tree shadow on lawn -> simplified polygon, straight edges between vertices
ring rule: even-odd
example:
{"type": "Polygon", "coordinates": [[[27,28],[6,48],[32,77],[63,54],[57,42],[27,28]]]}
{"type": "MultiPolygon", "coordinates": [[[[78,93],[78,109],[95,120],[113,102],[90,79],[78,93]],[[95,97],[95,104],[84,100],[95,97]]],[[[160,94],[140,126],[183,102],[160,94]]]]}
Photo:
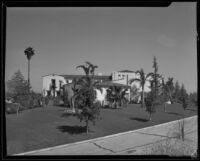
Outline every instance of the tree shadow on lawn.
{"type": "Polygon", "coordinates": [[[62,117],[66,117],[75,116],[75,114],[74,113],[70,113],[64,112],[66,113],[62,113],[61,116],[62,117]]]}
{"type": "Polygon", "coordinates": [[[193,111],[197,111],[197,109],[192,108],[194,109],[190,108],[186,108],[186,110],[193,111]]]}
{"type": "Polygon", "coordinates": [[[84,126],[74,126],[64,125],[60,125],[62,126],[58,126],[57,129],[62,132],[66,132],[73,135],[74,134],[78,134],[87,132],[86,131],[86,127],[84,126]]]}
{"type": "Polygon", "coordinates": [[[175,112],[166,112],[169,114],[177,115],[181,116],[183,115],[175,112]]]}
{"type": "Polygon", "coordinates": [[[147,119],[135,117],[130,117],[131,120],[134,120],[142,122],[148,122],[150,120],[147,119]]]}
{"type": "MultiPolygon", "coordinates": [[[[72,135],[75,134],[87,133],[86,132],[86,126],[79,126],[75,125],[77,126],[62,125],[61,126],[57,126],[57,129],[62,132],[64,132],[62,133],[66,132],[72,135]]],[[[90,134],[92,131],[93,133],[93,131],[89,129],[90,134]]]]}

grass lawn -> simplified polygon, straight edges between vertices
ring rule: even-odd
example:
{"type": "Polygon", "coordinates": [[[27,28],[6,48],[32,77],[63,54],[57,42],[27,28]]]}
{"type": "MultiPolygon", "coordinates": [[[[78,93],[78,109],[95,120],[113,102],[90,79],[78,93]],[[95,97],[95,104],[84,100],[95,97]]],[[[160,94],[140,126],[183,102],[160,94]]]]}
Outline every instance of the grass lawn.
{"type": "MultiPolygon", "coordinates": [[[[132,130],[154,125],[171,121],[176,120],[182,118],[183,111],[180,104],[174,104],[167,107],[167,111],[165,114],[164,111],[163,106],[156,106],[156,112],[152,116],[152,120],[148,122],[149,114],[144,110],[146,109],[140,107],[140,105],[129,105],[120,109],[101,109],[101,115],[102,119],[97,121],[95,127],[91,122],[90,127],[90,133],[86,136],[84,125],[85,127],[85,122],[80,122],[76,117],[70,116],[66,117],[62,117],[63,111],[64,113],[64,108],[62,107],[51,106],[42,108],[37,108],[29,110],[22,111],[19,115],[13,114],[6,115],[6,126],[7,148],[7,155],[25,152],[59,145],[90,139],[118,133],[132,130]]],[[[189,107],[185,112],[185,117],[197,115],[197,108],[193,107],[189,107]]]]}

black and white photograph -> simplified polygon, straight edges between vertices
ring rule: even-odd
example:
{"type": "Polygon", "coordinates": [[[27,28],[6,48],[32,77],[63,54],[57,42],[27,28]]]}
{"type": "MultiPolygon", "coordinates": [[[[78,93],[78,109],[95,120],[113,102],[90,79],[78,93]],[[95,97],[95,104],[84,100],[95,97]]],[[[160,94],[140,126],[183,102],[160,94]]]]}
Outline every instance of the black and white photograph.
{"type": "Polygon", "coordinates": [[[4,113],[5,117],[6,151],[6,156],[79,156],[98,155],[149,156],[190,157],[198,157],[198,130],[197,69],[197,2],[172,2],[169,6],[163,7],[143,6],[139,7],[129,6],[125,7],[115,6],[87,6],[35,7],[27,6],[6,7],[5,42],[5,108],[4,113]]]}

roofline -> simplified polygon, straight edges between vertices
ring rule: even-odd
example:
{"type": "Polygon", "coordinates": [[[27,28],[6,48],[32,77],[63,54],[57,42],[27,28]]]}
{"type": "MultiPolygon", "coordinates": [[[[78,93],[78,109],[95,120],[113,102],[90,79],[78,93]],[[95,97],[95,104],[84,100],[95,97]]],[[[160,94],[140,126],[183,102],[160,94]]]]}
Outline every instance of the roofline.
{"type": "MultiPolygon", "coordinates": [[[[79,77],[83,77],[87,75],[72,75],[74,74],[70,75],[71,74],[67,75],[61,75],[59,76],[68,77],[77,77],[75,76],[79,77]]],[[[105,77],[110,77],[112,75],[94,75],[94,77],[100,77],[98,78],[105,77]]]]}
{"type": "Polygon", "coordinates": [[[136,73],[134,71],[130,70],[120,70],[122,71],[118,71],[116,72],[127,73],[136,73]]]}
{"type": "MultiPolygon", "coordinates": [[[[61,74],[50,74],[42,76],[43,77],[44,77],[52,75],[60,76],[65,78],[66,77],[76,77],[77,76],[78,77],[82,77],[86,75],[82,75],[68,74],[69,75],[65,74],[67,75],[61,74]]],[[[100,78],[104,77],[108,77],[108,78],[112,75],[95,75],[93,76],[98,78],[99,77],[100,78]]]]}
{"type": "Polygon", "coordinates": [[[41,76],[43,77],[50,76],[51,75],[55,75],[60,76],[62,75],[54,74],[48,74],[46,75],[41,76]]]}

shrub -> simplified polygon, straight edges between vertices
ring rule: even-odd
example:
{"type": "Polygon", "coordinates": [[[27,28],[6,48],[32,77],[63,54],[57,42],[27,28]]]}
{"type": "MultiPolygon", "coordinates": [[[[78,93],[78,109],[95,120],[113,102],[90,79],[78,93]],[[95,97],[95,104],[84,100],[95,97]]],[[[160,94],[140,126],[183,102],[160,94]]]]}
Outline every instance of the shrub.
{"type": "Polygon", "coordinates": [[[189,98],[189,102],[192,106],[193,105],[197,107],[198,104],[197,93],[195,92],[191,93],[190,92],[189,98]]]}
{"type": "Polygon", "coordinates": [[[193,155],[196,149],[192,146],[187,144],[179,139],[166,139],[166,140],[161,142],[152,144],[151,146],[147,147],[146,148],[144,152],[147,155],[160,155],[177,156],[189,156],[193,155]]]}
{"type": "Polygon", "coordinates": [[[14,104],[10,103],[6,103],[6,113],[9,114],[16,114],[17,112],[17,106],[14,104]]]}
{"type": "Polygon", "coordinates": [[[61,97],[58,96],[54,98],[53,101],[53,105],[58,106],[62,105],[63,103],[63,101],[61,97]]]}

